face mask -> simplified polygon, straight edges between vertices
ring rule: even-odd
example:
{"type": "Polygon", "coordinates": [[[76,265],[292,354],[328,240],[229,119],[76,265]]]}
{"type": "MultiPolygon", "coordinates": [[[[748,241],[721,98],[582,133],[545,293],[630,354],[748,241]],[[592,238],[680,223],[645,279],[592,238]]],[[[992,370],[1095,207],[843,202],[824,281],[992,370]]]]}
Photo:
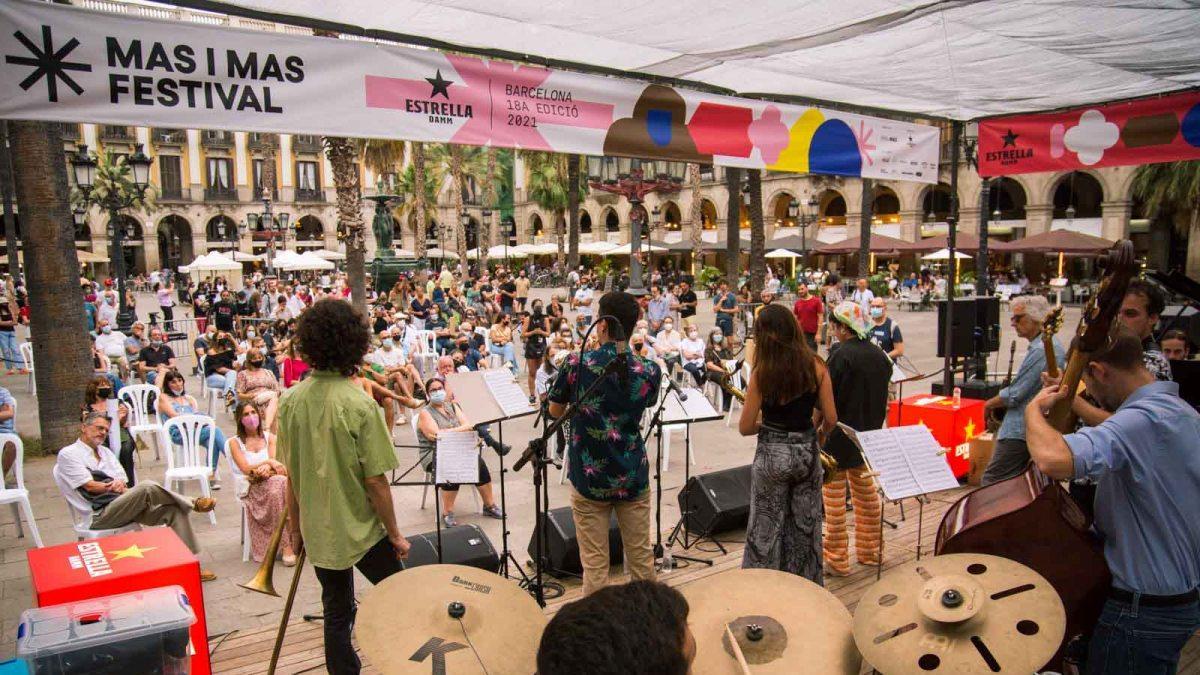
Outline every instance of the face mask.
{"type": "Polygon", "coordinates": [[[169,388],[173,395],[178,396],[182,396],[185,388],[181,385],[173,385],[169,388]]]}
{"type": "Polygon", "coordinates": [[[440,389],[429,393],[429,399],[431,403],[436,404],[443,404],[446,399],[446,394],[445,390],[440,389]]]}
{"type": "Polygon", "coordinates": [[[162,344],[162,340],[160,339],[151,339],[150,342],[151,346],[156,347],[156,348],[161,346],[162,344]]]}
{"type": "Polygon", "coordinates": [[[693,331],[688,333],[688,338],[692,340],[693,340],[697,339],[698,335],[698,333],[693,331]]]}
{"type": "Polygon", "coordinates": [[[242,421],[244,427],[250,430],[256,430],[259,426],[260,420],[257,414],[251,414],[245,416],[242,421]]]}
{"type": "Polygon", "coordinates": [[[394,346],[394,339],[389,338],[382,341],[381,346],[385,351],[390,351],[394,346]]]}
{"type": "Polygon", "coordinates": [[[248,360],[249,364],[256,367],[260,367],[264,364],[264,359],[258,358],[260,359],[252,359],[248,360]]]}
{"type": "Polygon", "coordinates": [[[715,344],[720,344],[723,340],[723,336],[719,335],[715,335],[714,337],[713,335],[712,342],[715,344]]]}
{"type": "Polygon", "coordinates": [[[883,308],[874,307],[869,310],[871,318],[878,318],[882,317],[884,312],[883,308]]]}
{"type": "Polygon", "coordinates": [[[106,326],[101,329],[103,334],[109,334],[112,332],[112,328],[108,326],[106,326]]]}
{"type": "Polygon", "coordinates": [[[254,331],[248,331],[246,335],[248,339],[252,339],[256,336],[256,332],[254,331]]]}
{"type": "Polygon", "coordinates": [[[108,388],[102,388],[97,390],[98,395],[102,398],[106,399],[110,397],[112,393],[112,389],[108,388]]]}
{"type": "Polygon", "coordinates": [[[663,329],[668,332],[673,330],[673,324],[671,323],[664,323],[663,325],[663,329]]]}

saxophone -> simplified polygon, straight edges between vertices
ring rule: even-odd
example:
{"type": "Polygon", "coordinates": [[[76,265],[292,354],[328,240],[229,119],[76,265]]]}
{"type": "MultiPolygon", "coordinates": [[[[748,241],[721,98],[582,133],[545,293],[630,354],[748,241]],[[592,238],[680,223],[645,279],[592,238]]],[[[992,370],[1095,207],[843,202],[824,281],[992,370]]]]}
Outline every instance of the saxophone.
{"type": "MultiPolygon", "coordinates": [[[[823,485],[832,481],[835,474],[841,470],[833,456],[823,450],[818,450],[819,455],[818,457],[823,470],[823,485]]],[[[729,394],[744,404],[745,400],[745,395],[743,391],[732,384],[730,377],[726,376],[716,380],[722,390],[729,394]]]]}

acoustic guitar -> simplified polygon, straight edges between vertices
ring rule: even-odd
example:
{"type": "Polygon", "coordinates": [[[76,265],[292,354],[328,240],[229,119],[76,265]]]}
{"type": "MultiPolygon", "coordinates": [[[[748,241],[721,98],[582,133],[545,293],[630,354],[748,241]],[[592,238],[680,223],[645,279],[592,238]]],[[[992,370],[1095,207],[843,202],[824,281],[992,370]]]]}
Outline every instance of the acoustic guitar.
{"type": "MultiPolygon", "coordinates": [[[[1091,532],[1089,518],[1059,482],[1047,477],[1032,464],[1019,476],[982,487],[960,499],[946,511],[938,530],[935,553],[985,553],[1009,558],[1034,569],[1051,583],[1062,598],[1067,615],[1067,629],[1058,653],[1046,668],[1065,673],[1062,665],[1063,647],[1074,638],[1091,630],[1101,611],[1111,579],[1099,542],[1091,532]]],[[[1070,399],[1074,396],[1089,354],[1105,344],[1130,280],[1137,274],[1132,243],[1123,239],[1099,262],[1105,271],[1099,290],[1084,310],[1064,367],[1062,387],[1070,394],[1047,416],[1055,428],[1064,433],[1074,430],[1074,417],[1070,413],[1070,399]]],[[[1048,352],[1052,357],[1052,345],[1045,336],[1048,352]]]]}

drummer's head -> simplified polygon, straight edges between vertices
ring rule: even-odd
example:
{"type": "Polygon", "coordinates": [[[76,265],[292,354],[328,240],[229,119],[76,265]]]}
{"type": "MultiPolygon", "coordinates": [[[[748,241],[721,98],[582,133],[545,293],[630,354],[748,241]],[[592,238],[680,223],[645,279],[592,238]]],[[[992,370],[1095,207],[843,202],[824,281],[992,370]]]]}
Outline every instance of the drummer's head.
{"type": "Polygon", "coordinates": [[[696,643],[688,627],[688,605],[684,597],[674,588],[653,581],[635,581],[624,585],[608,586],[562,608],[548,624],[542,636],[537,657],[537,675],[559,675],[567,673],[627,673],[633,675],[687,675],[696,652],[696,643]]]}

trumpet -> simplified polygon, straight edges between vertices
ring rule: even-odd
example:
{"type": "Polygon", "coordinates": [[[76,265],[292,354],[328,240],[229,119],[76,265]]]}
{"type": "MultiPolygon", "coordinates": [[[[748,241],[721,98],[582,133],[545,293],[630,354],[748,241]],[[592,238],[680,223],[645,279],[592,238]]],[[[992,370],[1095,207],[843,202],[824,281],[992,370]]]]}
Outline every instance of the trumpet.
{"type": "MultiPolygon", "coordinates": [[[[263,561],[253,578],[247,582],[238,586],[243,588],[275,597],[280,597],[273,585],[273,573],[274,565],[288,517],[285,511],[276,527],[269,542],[263,561]]],[[[297,556],[297,563],[285,603],[283,613],[277,633],[268,670],[268,675],[274,675],[276,670],[293,603],[304,564],[306,552],[302,547],[297,556]]]]}
{"type": "MultiPolygon", "coordinates": [[[[832,481],[835,474],[841,470],[835,458],[831,455],[823,450],[818,450],[818,457],[823,470],[823,483],[828,483],[832,481]]],[[[734,386],[731,382],[729,377],[725,376],[715,380],[723,391],[729,394],[744,404],[745,400],[745,393],[740,389],[734,386]]]]}

